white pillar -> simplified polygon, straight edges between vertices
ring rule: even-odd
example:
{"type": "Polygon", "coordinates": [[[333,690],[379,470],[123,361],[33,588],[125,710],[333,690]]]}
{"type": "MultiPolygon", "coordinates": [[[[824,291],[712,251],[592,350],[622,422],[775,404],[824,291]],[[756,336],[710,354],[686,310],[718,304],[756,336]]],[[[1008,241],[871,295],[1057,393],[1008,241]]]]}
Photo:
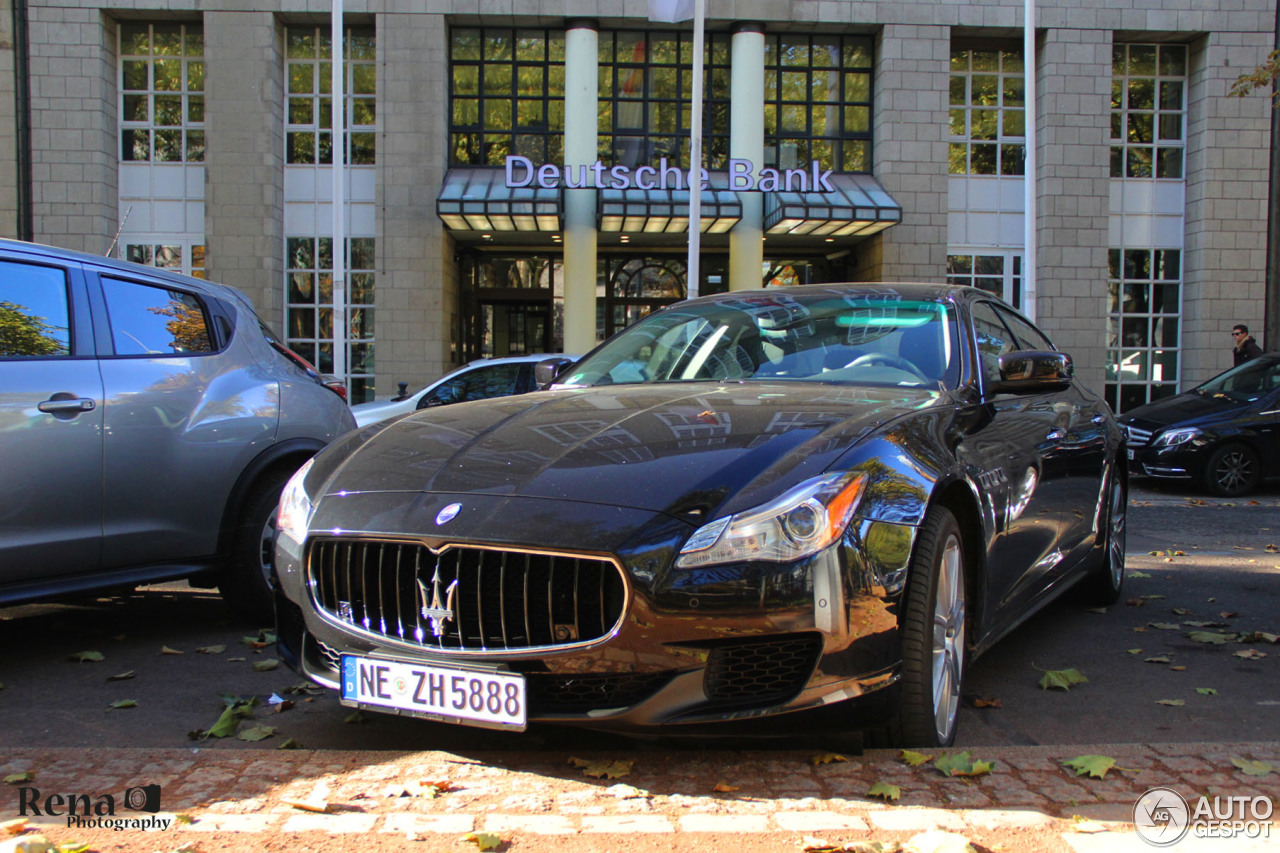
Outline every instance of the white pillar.
{"type": "MultiPolygon", "coordinates": [[[[764,79],[765,39],[762,26],[757,24],[740,24],[733,33],[731,43],[730,158],[751,162],[754,181],[758,182],[764,154],[764,79]]],[[[764,199],[761,191],[738,191],[742,207],[742,217],[730,233],[729,290],[756,289],[762,287],[763,247],[763,219],[764,199]]]]}
{"type": "MultiPolygon", "coordinates": [[[[596,189],[565,189],[563,256],[564,296],[564,347],[566,352],[585,353],[597,344],[596,290],[597,284],[597,216],[596,189]]],[[[595,21],[574,20],[567,23],[565,38],[565,121],[564,144],[565,164],[569,166],[589,166],[597,160],[598,58],[598,34],[595,21]]]]}

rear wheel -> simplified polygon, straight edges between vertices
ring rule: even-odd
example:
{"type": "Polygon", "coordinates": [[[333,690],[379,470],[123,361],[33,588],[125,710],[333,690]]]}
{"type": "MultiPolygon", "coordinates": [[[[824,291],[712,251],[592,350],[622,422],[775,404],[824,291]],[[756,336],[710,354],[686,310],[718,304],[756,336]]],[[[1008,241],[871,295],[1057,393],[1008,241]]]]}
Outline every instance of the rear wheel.
{"type": "Polygon", "coordinates": [[[1100,519],[1102,542],[1093,567],[1082,582],[1082,591],[1091,604],[1100,606],[1114,604],[1121,595],[1124,577],[1127,534],[1127,483],[1123,471],[1113,467],[1108,487],[1104,517],[1100,519]]]}
{"type": "Polygon", "coordinates": [[[917,538],[901,625],[903,648],[903,670],[901,684],[901,702],[895,723],[894,739],[901,745],[934,747],[951,745],[956,732],[966,657],[966,565],[962,537],[955,516],[943,506],[931,510],[917,538]]]}
{"type": "Polygon", "coordinates": [[[1261,464],[1257,453],[1244,444],[1233,443],[1224,445],[1213,452],[1208,459],[1203,475],[1204,486],[1212,494],[1228,497],[1241,496],[1254,490],[1260,480],[1261,464]]]}
{"type": "Polygon", "coordinates": [[[271,625],[274,615],[270,576],[273,565],[277,505],[290,471],[272,473],[254,486],[243,503],[233,538],[230,563],[220,579],[219,590],[224,600],[235,613],[260,625],[271,625]]]}

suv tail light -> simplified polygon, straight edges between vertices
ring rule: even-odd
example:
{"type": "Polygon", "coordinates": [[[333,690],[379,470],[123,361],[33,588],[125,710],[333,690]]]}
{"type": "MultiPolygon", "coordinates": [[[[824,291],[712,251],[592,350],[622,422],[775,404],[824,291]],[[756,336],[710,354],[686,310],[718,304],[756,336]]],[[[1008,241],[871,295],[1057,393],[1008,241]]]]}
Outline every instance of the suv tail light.
{"type": "Polygon", "coordinates": [[[338,377],[328,374],[323,375],[306,359],[274,339],[268,339],[271,346],[300,368],[317,382],[340,397],[345,403],[348,399],[347,390],[344,382],[338,377]]]}

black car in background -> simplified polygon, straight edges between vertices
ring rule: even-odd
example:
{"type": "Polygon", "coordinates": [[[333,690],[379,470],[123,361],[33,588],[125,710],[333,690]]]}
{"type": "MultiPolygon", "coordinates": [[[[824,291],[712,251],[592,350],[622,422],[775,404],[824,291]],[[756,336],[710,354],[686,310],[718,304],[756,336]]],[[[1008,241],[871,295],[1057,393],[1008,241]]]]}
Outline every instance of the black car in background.
{"type": "Polygon", "coordinates": [[[789,287],[709,296],[656,311],[565,368],[550,390],[428,409],[352,432],[294,476],[281,498],[277,546],[279,641],[282,656],[309,678],[338,691],[345,705],[462,724],[521,730],[533,722],[670,735],[742,734],[761,723],[794,731],[805,724],[877,729],[903,744],[951,744],[968,662],[1064,591],[1082,581],[1096,600],[1115,601],[1123,580],[1127,492],[1123,436],[1105,402],[1073,378],[1070,359],[1010,306],[972,287],[894,283],[789,287]]]}
{"type": "Polygon", "coordinates": [[[1278,473],[1280,425],[1280,353],[1268,353],[1237,366],[1184,393],[1133,409],[1118,419],[1127,433],[1131,475],[1192,481],[1214,495],[1234,497],[1247,494],[1278,473]]]}

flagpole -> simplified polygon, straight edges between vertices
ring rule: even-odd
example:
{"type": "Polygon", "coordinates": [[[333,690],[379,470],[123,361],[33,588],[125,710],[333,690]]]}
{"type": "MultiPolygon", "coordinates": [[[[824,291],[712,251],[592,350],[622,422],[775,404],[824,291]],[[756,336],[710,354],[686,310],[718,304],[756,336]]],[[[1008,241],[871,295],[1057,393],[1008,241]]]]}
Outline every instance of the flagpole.
{"type": "Polygon", "coordinates": [[[333,371],[345,382],[347,377],[346,352],[347,331],[346,314],[345,195],[344,173],[345,169],[345,144],[344,49],[343,36],[344,0],[332,0],[331,27],[331,52],[332,180],[333,279],[332,284],[333,316],[333,371]]]}
{"type": "Polygon", "coordinates": [[[1024,164],[1024,248],[1022,305],[1018,306],[1030,319],[1035,320],[1037,315],[1036,306],[1037,289],[1036,174],[1037,169],[1036,146],[1037,99],[1036,88],[1035,14],[1035,0],[1024,0],[1024,26],[1023,30],[1024,50],[1025,153],[1024,164]]]}
{"type": "Polygon", "coordinates": [[[695,0],[692,93],[690,136],[690,191],[688,237],[687,282],[687,298],[695,298],[699,295],[700,283],[701,183],[702,153],[703,91],[705,20],[705,0],[695,0]]]}

